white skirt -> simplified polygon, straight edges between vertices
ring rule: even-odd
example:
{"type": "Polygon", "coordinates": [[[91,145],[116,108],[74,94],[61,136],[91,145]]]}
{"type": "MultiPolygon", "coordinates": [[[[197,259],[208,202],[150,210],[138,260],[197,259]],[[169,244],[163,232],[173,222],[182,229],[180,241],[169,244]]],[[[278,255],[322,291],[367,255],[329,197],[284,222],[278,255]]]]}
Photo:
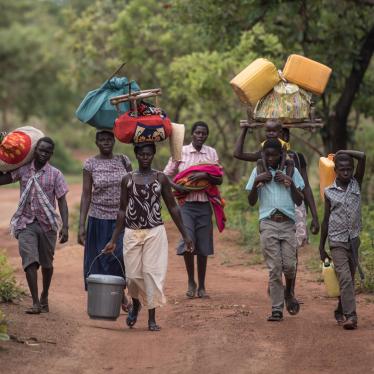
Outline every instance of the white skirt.
{"type": "Polygon", "coordinates": [[[164,225],[161,225],[150,229],[141,229],[137,230],[126,228],[124,238],[124,249],[123,253],[127,279],[127,283],[129,295],[133,298],[139,299],[142,305],[148,309],[152,309],[161,306],[167,302],[163,291],[166,277],[168,258],[168,242],[164,225]]]}

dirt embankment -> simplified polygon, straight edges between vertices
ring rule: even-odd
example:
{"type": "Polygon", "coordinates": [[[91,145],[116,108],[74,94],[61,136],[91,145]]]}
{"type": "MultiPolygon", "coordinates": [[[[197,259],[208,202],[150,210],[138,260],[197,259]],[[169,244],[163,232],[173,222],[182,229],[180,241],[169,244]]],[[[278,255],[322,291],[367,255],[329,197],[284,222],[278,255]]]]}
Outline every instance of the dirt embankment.
{"type": "MultiPolygon", "coordinates": [[[[55,270],[50,299],[50,313],[37,316],[24,315],[23,310],[31,302],[27,296],[19,305],[1,305],[10,320],[9,332],[15,337],[12,341],[0,344],[1,373],[46,373],[75,373],[79,374],[114,373],[123,373],[129,370],[134,373],[269,373],[273,374],[294,373],[374,373],[374,299],[364,295],[358,295],[359,330],[351,332],[345,331],[334,323],[333,316],[335,301],[325,297],[323,286],[315,281],[317,275],[306,271],[304,264],[310,254],[311,248],[303,250],[297,287],[298,295],[303,303],[300,314],[294,317],[286,314],[284,322],[272,324],[265,321],[271,306],[266,293],[267,271],[263,265],[249,267],[242,265],[249,262],[249,258],[235,243],[236,233],[228,230],[222,235],[216,234],[216,255],[209,259],[207,285],[211,299],[185,299],[186,279],[183,261],[173,253],[179,235],[173,224],[166,224],[170,245],[168,274],[166,287],[167,305],[158,312],[158,319],[163,331],[151,334],[147,329],[147,312],[142,311],[136,327],[131,330],[124,326],[124,314],[115,322],[90,321],[86,313],[86,295],[83,289],[82,268],[83,251],[72,236],[68,244],[56,250],[55,270]]],[[[24,277],[18,257],[17,242],[7,237],[6,227],[9,221],[2,207],[7,206],[10,215],[16,205],[18,193],[12,190],[0,190],[0,204],[2,208],[0,222],[1,247],[5,248],[17,270],[17,278],[25,285],[24,277]]],[[[70,200],[72,205],[79,201],[80,187],[71,187],[70,200]]]]}

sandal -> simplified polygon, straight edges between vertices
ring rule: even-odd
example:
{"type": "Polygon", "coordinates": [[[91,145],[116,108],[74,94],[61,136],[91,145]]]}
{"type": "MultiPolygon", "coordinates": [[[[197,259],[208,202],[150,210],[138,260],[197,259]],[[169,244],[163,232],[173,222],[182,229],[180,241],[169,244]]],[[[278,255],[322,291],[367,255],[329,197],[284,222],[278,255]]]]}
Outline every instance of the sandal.
{"type": "Polygon", "coordinates": [[[280,311],[273,311],[271,315],[267,319],[267,321],[274,322],[272,321],[276,322],[284,320],[283,319],[283,313],[280,311]]]}
{"type": "Polygon", "coordinates": [[[28,314],[40,314],[41,312],[41,308],[38,306],[33,306],[25,310],[25,313],[28,314]]]}
{"type": "Polygon", "coordinates": [[[343,312],[339,310],[335,310],[334,313],[335,320],[337,321],[338,325],[343,325],[345,322],[346,321],[346,317],[344,316],[343,312]]]}
{"type": "Polygon", "coordinates": [[[343,325],[343,328],[346,330],[352,330],[357,329],[358,325],[357,323],[357,319],[355,318],[347,318],[347,319],[343,325]]]}
{"type": "Polygon", "coordinates": [[[194,284],[189,284],[187,292],[186,291],[186,296],[191,299],[195,297],[197,288],[197,286],[194,282],[194,284]]]}
{"type": "Polygon", "coordinates": [[[210,296],[206,293],[205,289],[199,289],[197,293],[198,297],[201,298],[210,298],[210,296]]]}
{"type": "Polygon", "coordinates": [[[136,324],[138,315],[141,309],[141,305],[140,304],[138,308],[135,312],[135,308],[133,307],[129,310],[127,318],[126,317],[126,322],[127,326],[131,328],[136,324]]]}
{"type": "Polygon", "coordinates": [[[290,315],[295,315],[299,313],[300,309],[300,304],[298,300],[293,296],[287,296],[289,297],[285,297],[285,301],[286,307],[287,310],[290,315]]]}
{"type": "Polygon", "coordinates": [[[160,331],[161,329],[161,327],[154,322],[153,323],[149,323],[148,326],[148,330],[154,332],[156,331],[160,331]]]}
{"type": "Polygon", "coordinates": [[[47,304],[40,304],[40,312],[43,313],[48,313],[49,311],[49,305],[47,304]]]}

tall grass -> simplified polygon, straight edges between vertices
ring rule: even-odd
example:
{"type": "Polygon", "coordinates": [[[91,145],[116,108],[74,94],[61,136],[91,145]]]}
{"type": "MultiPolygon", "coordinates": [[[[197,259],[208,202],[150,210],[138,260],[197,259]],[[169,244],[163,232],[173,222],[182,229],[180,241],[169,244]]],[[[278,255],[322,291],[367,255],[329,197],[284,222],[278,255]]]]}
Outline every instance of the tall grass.
{"type": "Polygon", "coordinates": [[[8,262],[8,260],[4,252],[0,250],[0,302],[10,302],[20,297],[24,292],[17,284],[14,274],[14,271],[8,262]]]}

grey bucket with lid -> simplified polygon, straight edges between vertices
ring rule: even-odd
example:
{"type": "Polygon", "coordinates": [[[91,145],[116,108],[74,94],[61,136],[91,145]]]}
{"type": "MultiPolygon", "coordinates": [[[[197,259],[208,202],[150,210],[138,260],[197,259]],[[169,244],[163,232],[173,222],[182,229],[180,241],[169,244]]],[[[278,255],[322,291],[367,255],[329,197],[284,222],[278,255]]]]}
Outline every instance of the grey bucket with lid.
{"type": "MultiPolygon", "coordinates": [[[[126,283],[124,278],[118,276],[97,274],[91,274],[86,278],[87,284],[88,297],[87,302],[87,313],[91,319],[109,320],[113,321],[119,318],[124,288],[126,283]]],[[[91,265],[92,268],[92,265],[101,254],[96,257],[91,265]]],[[[116,256],[112,254],[118,260],[116,256]]],[[[122,270],[124,274],[123,268],[122,270]]]]}

